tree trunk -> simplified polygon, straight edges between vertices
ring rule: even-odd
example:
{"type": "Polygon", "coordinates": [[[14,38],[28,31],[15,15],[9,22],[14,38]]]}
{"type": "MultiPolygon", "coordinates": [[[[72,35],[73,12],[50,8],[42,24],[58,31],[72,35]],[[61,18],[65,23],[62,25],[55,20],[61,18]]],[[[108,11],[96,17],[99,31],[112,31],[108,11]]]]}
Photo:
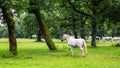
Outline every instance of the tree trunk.
{"type": "Polygon", "coordinates": [[[85,23],[83,20],[81,23],[81,31],[80,32],[81,38],[85,39],[85,31],[84,27],[85,23]]]}
{"type": "Polygon", "coordinates": [[[9,49],[10,53],[14,54],[12,55],[17,55],[18,53],[17,52],[17,48],[16,35],[15,26],[15,22],[13,18],[13,14],[9,11],[7,10],[5,6],[3,6],[2,9],[3,17],[6,22],[8,27],[9,39],[9,45],[10,45],[9,49]]]}
{"type": "Polygon", "coordinates": [[[43,37],[44,37],[48,47],[49,47],[50,50],[56,50],[57,49],[54,43],[51,38],[50,33],[49,35],[49,31],[45,23],[45,22],[42,17],[39,11],[40,10],[32,10],[32,13],[34,13],[39,23],[40,29],[42,33],[43,37]]]}
{"type": "Polygon", "coordinates": [[[42,34],[45,40],[47,45],[50,50],[56,50],[57,48],[52,40],[50,35],[49,32],[49,31],[44,20],[43,19],[39,10],[39,8],[37,4],[39,3],[35,0],[29,0],[29,6],[30,4],[29,11],[29,12],[33,13],[36,17],[39,23],[39,27],[42,34]]]}
{"type": "Polygon", "coordinates": [[[75,38],[77,39],[78,37],[76,29],[76,24],[77,23],[73,22],[73,30],[75,38]]]}
{"type": "MultiPolygon", "coordinates": [[[[96,0],[92,0],[91,3],[92,1],[92,5],[93,9],[92,7],[93,14],[91,18],[92,18],[92,25],[91,23],[92,27],[92,37],[91,46],[96,47],[96,39],[97,27],[97,22],[98,24],[97,19],[98,19],[97,16],[98,18],[97,12],[97,8],[96,8],[100,3],[100,2],[96,0]]],[[[101,0],[101,2],[102,2],[102,1],[101,0]]]]}
{"type": "Polygon", "coordinates": [[[40,27],[38,30],[37,37],[37,41],[39,42],[43,41],[41,39],[42,34],[40,30],[40,27]]]}
{"type": "Polygon", "coordinates": [[[77,40],[78,37],[76,29],[76,26],[72,26],[74,27],[74,35],[77,40]]]}
{"type": "Polygon", "coordinates": [[[76,29],[76,24],[74,14],[74,12],[72,12],[72,17],[73,29],[74,35],[77,40],[78,37],[76,29]]]}
{"type": "Polygon", "coordinates": [[[92,21],[92,35],[91,46],[96,47],[96,36],[97,28],[96,30],[97,24],[96,18],[93,18],[92,21]]]}

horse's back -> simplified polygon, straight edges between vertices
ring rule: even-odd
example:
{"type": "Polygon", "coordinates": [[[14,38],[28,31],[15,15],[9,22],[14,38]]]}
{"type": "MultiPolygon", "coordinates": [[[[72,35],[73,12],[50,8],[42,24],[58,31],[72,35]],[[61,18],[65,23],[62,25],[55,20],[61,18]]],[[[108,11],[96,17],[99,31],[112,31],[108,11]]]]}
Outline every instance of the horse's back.
{"type": "Polygon", "coordinates": [[[68,45],[72,46],[76,46],[76,39],[72,39],[68,40],[68,45]]]}
{"type": "Polygon", "coordinates": [[[80,38],[81,39],[76,39],[76,42],[77,46],[82,46],[83,45],[84,39],[80,38]]]}
{"type": "Polygon", "coordinates": [[[81,38],[77,39],[76,39],[72,37],[71,37],[67,39],[68,43],[68,45],[72,46],[75,47],[73,46],[81,47],[84,43],[84,39],[81,38]]]}

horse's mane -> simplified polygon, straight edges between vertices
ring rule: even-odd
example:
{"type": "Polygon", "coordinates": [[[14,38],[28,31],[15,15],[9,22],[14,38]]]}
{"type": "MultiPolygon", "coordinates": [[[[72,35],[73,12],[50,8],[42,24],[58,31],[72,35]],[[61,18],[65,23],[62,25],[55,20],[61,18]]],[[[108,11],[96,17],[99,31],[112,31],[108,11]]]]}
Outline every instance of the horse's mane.
{"type": "Polygon", "coordinates": [[[66,36],[66,38],[75,38],[67,34],[65,34],[66,36]]]}

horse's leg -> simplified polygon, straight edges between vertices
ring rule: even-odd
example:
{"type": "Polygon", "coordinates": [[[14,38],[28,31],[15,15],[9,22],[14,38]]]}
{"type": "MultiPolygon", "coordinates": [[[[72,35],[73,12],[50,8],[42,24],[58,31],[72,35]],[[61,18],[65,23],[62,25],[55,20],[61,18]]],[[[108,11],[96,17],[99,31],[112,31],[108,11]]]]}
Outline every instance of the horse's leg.
{"type": "Polygon", "coordinates": [[[80,48],[82,51],[82,57],[84,57],[85,56],[83,47],[80,47],[80,48]]]}
{"type": "Polygon", "coordinates": [[[69,55],[71,50],[71,47],[69,46],[67,55],[69,55]]]}
{"type": "Polygon", "coordinates": [[[72,53],[73,56],[74,54],[73,50],[71,46],[69,46],[69,50],[68,51],[72,53]]]}

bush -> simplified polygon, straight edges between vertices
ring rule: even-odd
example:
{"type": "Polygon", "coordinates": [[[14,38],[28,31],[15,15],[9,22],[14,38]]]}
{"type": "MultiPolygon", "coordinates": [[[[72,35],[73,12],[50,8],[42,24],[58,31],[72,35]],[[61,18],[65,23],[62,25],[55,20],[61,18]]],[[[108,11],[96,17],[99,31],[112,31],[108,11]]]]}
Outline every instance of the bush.
{"type": "Polygon", "coordinates": [[[118,43],[114,45],[117,47],[120,47],[120,43],[118,43]]]}

